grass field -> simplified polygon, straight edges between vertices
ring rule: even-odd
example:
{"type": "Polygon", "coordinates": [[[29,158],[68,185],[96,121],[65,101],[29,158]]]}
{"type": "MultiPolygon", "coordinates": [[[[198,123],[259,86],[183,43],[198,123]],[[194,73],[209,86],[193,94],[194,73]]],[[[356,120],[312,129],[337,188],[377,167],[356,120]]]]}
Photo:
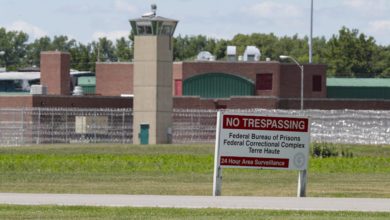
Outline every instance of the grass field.
{"type": "MultiPolygon", "coordinates": [[[[48,145],[17,147],[0,147],[0,192],[69,193],[149,194],[164,195],[212,195],[213,156],[214,146],[210,144],[196,145],[164,145],[146,146],[111,144],[89,144],[87,145],[48,145]]],[[[290,211],[248,210],[196,209],[81,207],[53,206],[34,206],[0,205],[0,219],[168,219],[305,219],[390,219],[390,213],[290,211]]],[[[390,198],[390,146],[366,146],[358,145],[352,146],[336,146],[354,153],[354,158],[311,158],[309,162],[307,197],[365,197],[390,198]]],[[[223,169],[222,195],[252,196],[296,196],[298,172],[294,171],[223,169]]]]}
{"type": "Polygon", "coordinates": [[[18,206],[0,205],[0,219],[89,219],[197,219],[266,219],[270,220],[275,219],[306,220],[306,219],[315,220],[364,220],[369,219],[386,220],[390,218],[390,213],[372,212],[335,212],[313,211],[288,211],[256,210],[240,210],[218,209],[188,209],[166,208],[121,208],[101,207],[59,206],[18,206]]]}
{"type": "MultiPolygon", "coordinates": [[[[111,144],[90,144],[86,145],[48,145],[20,147],[0,147],[0,192],[72,193],[146,194],[169,195],[212,195],[213,157],[214,149],[213,145],[164,145],[146,146],[111,144]]],[[[390,146],[340,146],[354,152],[355,158],[311,158],[309,162],[307,196],[314,197],[365,197],[390,198],[390,146]]],[[[298,172],[293,171],[256,170],[238,169],[224,169],[222,194],[238,196],[296,196],[298,172]]]]}

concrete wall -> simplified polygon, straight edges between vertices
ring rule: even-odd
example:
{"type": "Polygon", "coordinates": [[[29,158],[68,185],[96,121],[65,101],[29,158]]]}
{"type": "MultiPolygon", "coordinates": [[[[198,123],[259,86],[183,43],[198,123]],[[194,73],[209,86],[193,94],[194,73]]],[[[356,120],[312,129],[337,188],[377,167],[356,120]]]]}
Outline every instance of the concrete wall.
{"type": "Polygon", "coordinates": [[[168,143],[167,133],[168,129],[172,124],[172,118],[171,114],[172,110],[172,59],[173,55],[172,42],[172,38],[168,36],[135,36],[134,43],[134,81],[133,85],[134,95],[134,103],[133,144],[140,144],[138,136],[141,124],[149,124],[149,144],[164,143],[168,143]]]}

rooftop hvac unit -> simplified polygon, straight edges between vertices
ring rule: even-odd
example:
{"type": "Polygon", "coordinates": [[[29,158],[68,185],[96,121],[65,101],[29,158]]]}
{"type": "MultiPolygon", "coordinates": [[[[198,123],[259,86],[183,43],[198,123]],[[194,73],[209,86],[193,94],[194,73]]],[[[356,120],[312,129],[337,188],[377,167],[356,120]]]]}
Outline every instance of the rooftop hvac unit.
{"type": "Polygon", "coordinates": [[[244,61],[259,61],[261,56],[260,50],[255,46],[247,46],[243,56],[244,61]]]}
{"type": "Polygon", "coordinates": [[[83,88],[80,86],[75,86],[75,87],[73,91],[73,95],[76,96],[83,96],[83,88]]]}
{"type": "MultiPolygon", "coordinates": [[[[198,57],[194,60],[199,61],[213,61],[213,57],[211,53],[207,51],[202,51],[196,56],[198,57]]],[[[215,61],[215,58],[214,59],[215,61]]]]}
{"type": "Polygon", "coordinates": [[[35,95],[46,95],[47,93],[47,86],[41,85],[31,85],[30,90],[30,94],[35,95]]]}
{"type": "Polygon", "coordinates": [[[236,46],[227,46],[227,57],[228,61],[236,61],[236,46]]]}

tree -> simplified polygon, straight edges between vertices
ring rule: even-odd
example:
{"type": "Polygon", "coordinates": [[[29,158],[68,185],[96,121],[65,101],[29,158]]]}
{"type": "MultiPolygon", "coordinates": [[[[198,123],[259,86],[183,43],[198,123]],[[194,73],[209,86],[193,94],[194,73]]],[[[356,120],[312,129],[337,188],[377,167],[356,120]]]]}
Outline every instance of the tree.
{"type": "Polygon", "coordinates": [[[115,54],[119,61],[131,61],[133,57],[132,54],[131,40],[127,40],[123,37],[119,38],[121,39],[116,40],[115,54]]]}
{"type": "Polygon", "coordinates": [[[7,71],[17,70],[21,65],[26,55],[26,49],[27,45],[26,43],[28,40],[28,36],[25,32],[11,31],[7,32],[5,28],[0,28],[0,50],[6,52],[0,59],[0,64],[7,67],[7,71]]]}
{"type": "Polygon", "coordinates": [[[278,59],[279,56],[277,51],[278,43],[278,39],[273,33],[269,34],[265,34],[255,33],[250,35],[250,37],[249,44],[244,46],[248,46],[252,45],[255,46],[260,49],[261,55],[263,60],[267,57],[271,58],[272,59],[278,59]]]}
{"type": "Polygon", "coordinates": [[[174,60],[180,60],[195,59],[199,52],[203,51],[207,51],[212,53],[215,49],[217,42],[215,39],[211,38],[208,39],[206,36],[199,35],[197,36],[193,36],[187,37],[189,36],[182,37],[180,34],[179,36],[173,39],[173,47],[174,49],[173,54],[174,60]]]}
{"type": "Polygon", "coordinates": [[[95,65],[95,63],[91,58],[91,46],[90,44],[86,45],[79,43],[77,46],[71,49],[71,68],[82,71],[90,71],[95,69],[96,68],[91,68],[92,65],[95,65]]]}
{"type": "MultiPolygon", "coordinates": [[[[236,46],[236,51],[237,55],[242,54],[244,53],[246,46],[251,45],[252,45],[251,39],[250,39],[249,35],[239,34],[238,34],[234,36],[232,40],[228,42],[228,45],[236,46]]],[[[226,51],[226,48],[225,49],[226,51]]]]}
{"type": "Polygon", "coordinates": [[[214,51],[214,53],[213,53],[216,57],[216,59],[221,60],[221,59],[225,59],[227,55],[226,52],[228,44],[228,42],[227,41],[222,39],[223,40],[219,40],[216,45],[214,51]]]}
{"type": "Polygon", "coordinates": [[[320,37],[316,37],[312,38],[312,62],[315,63],[325,63],[326,61],[324,57],[325,57],[326,52],[328,49],[327,41],[324,36],[320,37]]]}
{"type": "Polygon", "coordinates": [[[67,36],[60,35],[62,36],[54,36],[54,38],[51,44],[51,50],[56,50],[61,51],[70,52],[72,48],[76,47],[76,42],[74,39],[70,40],[69,41],[67,36]]]}
{"type": "Polygon", "coordinates": [[[376,72],[377,77],[386,78],[390,78],[390,46],[379,46],[376,48],[376,52],[374,56],[374,65],[373,63],[374,69],[375,74],[376,72]]]}
{"type": "Polygon", "coordinates": [[[112,41],[108,39],[105,37],[101,38],[99,38],[99,42],[97,46],[98,50],[98,61],[100,62],[104,61],[103,62],[109,61],[109,62],[113,61],[117,61],[117,58],[115,54],[115,48],[112,41]]]}
{"type": "Polygon", "coordinates": [[[40,55],[41,51],[46,51],[51,50],[51,40],[49,37],[45,36],[35,40],[34,42],[29,44],[27,47],[27,55],[25,61],[26,64],[33,66],[33,65],[38,66],[40,66],[40,55]]]}
{"type": "Polygon", "coordinates": [[[376,46],[375,41],[372,37],[368,37],[361,33],[359,36],[359,30],[355,29],[350,30],[344,26],[339,32],[338,36],[334,35],[328,42],[328,50],[325,54],[326,59],[328,66],[328,72],[334,76],[341,77],[374,77],[373,64],[373,57],[375,50],[376,46]]]}
{"type": "MultiPolygon", "coordinates": [[[[22,67],[33,65],[40,66],[40,51],[57,50],[71,52],[71,69],[95,71],[95,61],[131,61],[133,57],[133,46],[134,36],[131,32],[128,38],[122,37],[114,43],[106,38],[101,38],[85,45],[63,35],[52,38],[46,36],[35,40],[28,44],[28,35],[22,32],[8,31],[4,28],[0,28],[0,50],[5,51],[5,55],[0,58],[0,66],[7,66],[7,70],[16,70],[22,67]]],[[[390,46],[380,46],[376,45],[374,38],[367,36],[355,29],[350,30],[344,27],[339,30],[338,35],[334,35],[328,41],[323,37],[313,37],[313,63],[322,62],[328,64],[328,76],[345,77],[390,77],[390,46]]],[[[201,35],[193,36],[180,36],[173,38],[173,57],[175,61],[195,59],[198,53],[205,50],[210,52],[219,60],[226,60],[226,50],[228,45],[237,46],[237,55],[243,55],[246,46],[253,45],[260,49],[263,61],[267,57],[278,61],[281,54],[293,56],[300,62],[308,62],[308,37],[299,38],[298,35],[277,37],[273,34],[254,33],[249,35],[243,34],[237,34],[230,40],[218,40],[201,35]]]]}

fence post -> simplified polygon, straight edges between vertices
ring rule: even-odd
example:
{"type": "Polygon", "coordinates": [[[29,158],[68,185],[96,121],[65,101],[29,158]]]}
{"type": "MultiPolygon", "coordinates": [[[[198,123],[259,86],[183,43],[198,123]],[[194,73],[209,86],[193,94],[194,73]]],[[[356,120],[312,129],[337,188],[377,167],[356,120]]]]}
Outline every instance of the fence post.
{"type": "Polygon", "coordinates": [[[55,143],[54,142],[54,111],[51,111],[51,144],[55,143]]]}
{"type": "Polygon", "coordinates": [[[69,109],[65,108],[65,143],[68,143],[68,110],[69,109]]]}
{"type": "Polygon", "coordinates": [[[94,143],[98,142],[96,141],[97,137],[96,130],[97,129],[96,122],[96,118],[97,120],[96,116],[97,112],[96,114],[96,109],[94,109],[94,143]]]}
{"type": "Polygon", "coordinates": [[[115,135],[115,132],[114,133],[110,133],[114,130],[115,131],[114,129],[113,122],[113,113],[114,115],[113,109],[110,109],[110,119],[108,127],[108,131],[109,137],[111,137],[115,135]]]}
{"type": "Polygon", "coordinates": [[[21,115],[21,123],[22,121],[21,126],[21,143],[22,145],[26,144],[24,142],[24,110],[26,109],[22,108],[21,115]]]}
{"type": "Polygon", "coordinates": [[[40,144],[40,139],[41,125],[41,121],[40,123],[41,119],[41,109],[39,106],[38,111],[38,121],[37,119],[38,123],[37,121],[38,125],[38,129],[37,136],[38,134],[37,140],[37,144],[40,144]]]}
{"type": "Polygon", "coordinates": [[[193,114],[194,112],[193,111],[188,113],[191,115],[191,141],[189,142],[193,142],[194,131],[193,118],[193,114]]]}
{"type": "Polygon", "coordinates": [[[123,110],[122,115],[122,144],[126,143],[125,142],[125,110],[123,110]]]}
{"type": "Polygon", "coordinates": [[[200,114],[200,110],[198,110],[198,142],[201,142],[201,129],[200,114]]]}

